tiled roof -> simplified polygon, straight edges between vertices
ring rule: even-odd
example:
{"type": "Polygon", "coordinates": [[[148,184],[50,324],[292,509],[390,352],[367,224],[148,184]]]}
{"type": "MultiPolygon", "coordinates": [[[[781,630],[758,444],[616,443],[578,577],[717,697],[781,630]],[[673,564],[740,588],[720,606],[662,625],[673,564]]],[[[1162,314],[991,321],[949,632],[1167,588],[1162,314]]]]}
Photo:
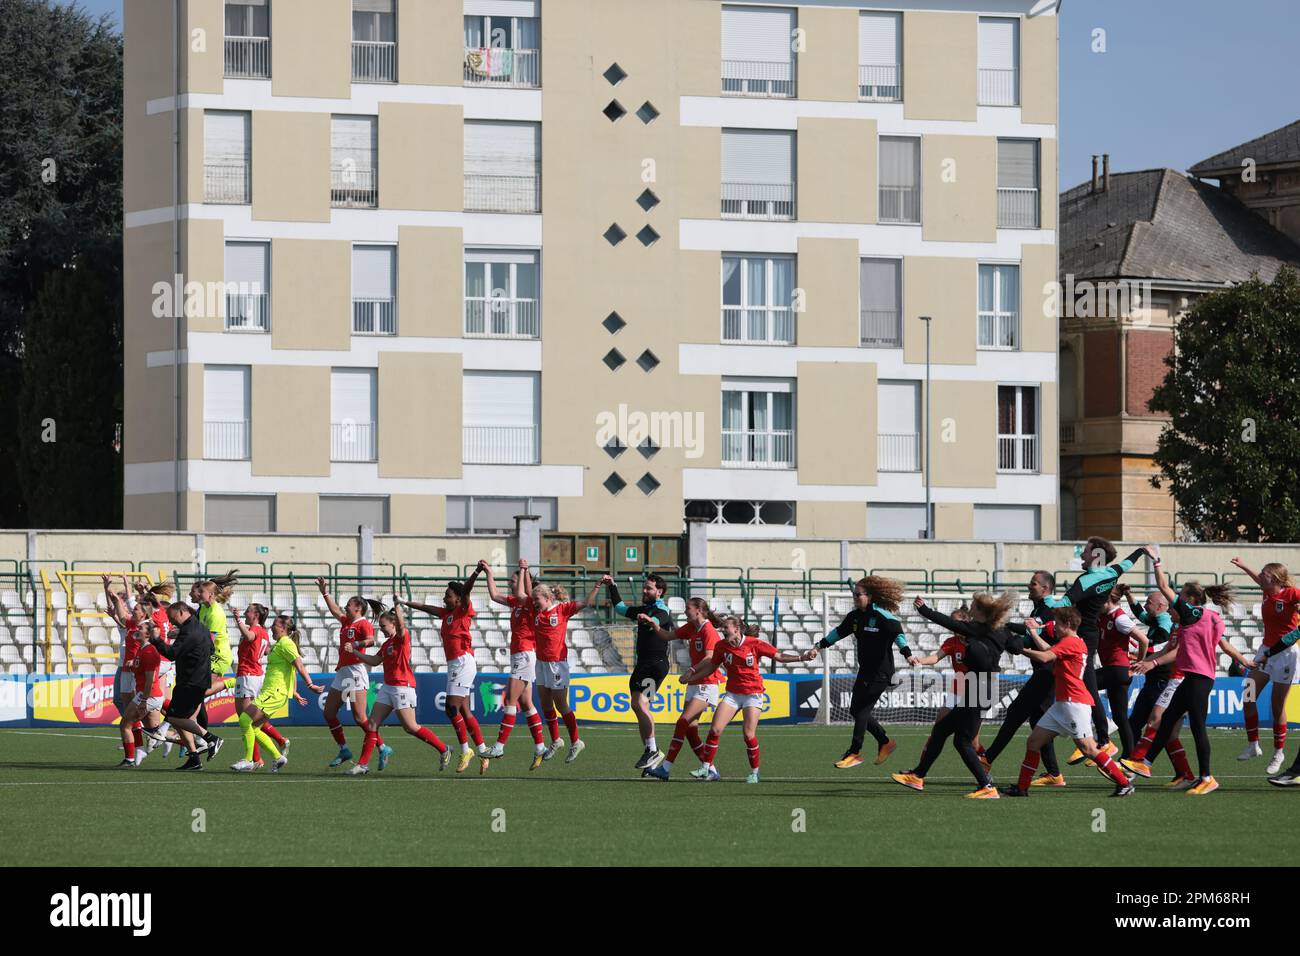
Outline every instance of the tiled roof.
{"type": "Polygon", "coordinates": [[[1253,159],[1257,166],[1291,162],[1300,163],[1300,120],[1204,160],[1191,167],[1189,172],[1197,176],[1215,178],[1215,172],[1240,171],[1244,160],[1253,159]]]}

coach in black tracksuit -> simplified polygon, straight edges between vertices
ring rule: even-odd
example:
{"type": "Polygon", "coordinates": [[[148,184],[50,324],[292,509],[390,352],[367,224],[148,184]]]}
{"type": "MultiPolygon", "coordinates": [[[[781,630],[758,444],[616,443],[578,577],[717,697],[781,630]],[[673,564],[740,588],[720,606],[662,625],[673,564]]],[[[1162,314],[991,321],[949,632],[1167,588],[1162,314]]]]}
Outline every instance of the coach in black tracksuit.
{"type": "Polygon", "coordinates": [[[643,770],[656,768],[665,757],[656,746],[654,721],[648,705],[670,670],[669,643],[659,636],[658,628],[673,631],[674,621],[665,603],[666,581],[661,575],[647,574],[643,583],[642,604],[630,607],[622,599],[612,576],[606,585],[607,595],[615,613],[636,623],[635,665],[629,680],[630,705],[637,719],[645,750],[633,768],[643,770]],[[640,615],[646,615],[650,622],[640,620],[640,615]]]}
{"type": "Polygon", "coordinates": [[[156,634],[150,641],[164,658],[174,661],[176,665],[176,681],[167,715],[168,722],[181,734],[190,753],[188,761],[179,769],[202,769],[193,737],[202,738],[208,745],[209,760],[219,748],[218,738],[206,729],[205,696],[211,681],[211,661],[213,646],[210,632],[198,619],[193,609],[185,602],[174,602],[168,609],[169,618],[175,627],[172,643],[168,645],[156,634]]]}

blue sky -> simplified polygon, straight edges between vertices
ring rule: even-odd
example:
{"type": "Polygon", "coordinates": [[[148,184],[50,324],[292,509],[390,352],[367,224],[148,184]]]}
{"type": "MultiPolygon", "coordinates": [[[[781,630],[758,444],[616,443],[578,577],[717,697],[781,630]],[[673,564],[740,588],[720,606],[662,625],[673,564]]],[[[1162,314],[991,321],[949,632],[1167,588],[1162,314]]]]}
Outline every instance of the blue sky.
{"type": "MultiPolygon", "coordinates": [[[[1300,3],[1295,0],[1240,0],[1230,5],[1210,0],[1064,0],[1061,21],[1061,118],[1060,141],[1061,189],[1065,189],[1089,179],[1091,154],[1110,152],[1114,171],[1167,166],[1183,169],[1204,158],[1300,118],[1294,51],[1300,35],[1300,3]],[[1092,53],[1093,29],[1105,29],[1106,53],[1092,53]]],[[[110,12],[121,22],[122,0],[80,0],[82,7],[94,14],[110,12]]]]}

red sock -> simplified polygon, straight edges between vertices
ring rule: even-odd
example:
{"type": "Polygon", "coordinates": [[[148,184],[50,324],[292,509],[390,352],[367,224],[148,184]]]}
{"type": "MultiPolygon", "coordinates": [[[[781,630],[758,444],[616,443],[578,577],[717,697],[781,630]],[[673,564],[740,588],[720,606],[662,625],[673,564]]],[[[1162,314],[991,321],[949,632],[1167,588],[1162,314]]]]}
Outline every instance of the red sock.
{"type": "Polygon", "coordinates": [[[129,738],[123,741],[124,757],[128,760],[134,760],[136,753],[136,744],[133,739],[129,738]]]}
{"type": "Polygon", "coordinates": [[[1107,752],[1102,750],[1094,760],[1099,770],[1119,785],[1126,786],[1130,783],[1127,777],[1107,752]]]}
{"type": "Polygon", "coordinates": [[[553,742],[558,741],[560,737],[559,722],[556,712],[553,707],[548,707],[545,715],[550,739],[553,742]]]}
{"type": "Polygon", "coordinates": [[[1027,750],[1019,773],[1018,785],[1021,790],[1028,791],[1039,765],[1042,754],[1038,751],[1027,750]]]}
{"type": "Polygon", "coordinates": [[[1243,704],[1243,714],[1248,742],[1258,742],[1259,738],[1259,721],[1257,704],[1254,702],[1248,702],[1243,704]]]}
{"type": "Polygon", "coordinates": [[[455,730],[458,741],[461,745],[465,745],[468,741],[468,735],[464,719],[461,712],[457,711],[452,714],[452,723],[455,730]]]}
{"type": "Polygon", "coordinates": [[[700,738],[697,723],[691,723],[688,727],[686,732],[688,741],[697,758],[703,759],[703,753],[704,745],[700,738]]]}
{"type": "Polygon", "coordinates": [[[254,741],[253,754],[253,762],[256,763],[261,761],[260,746],[255,737],[254,741]]]}
{"type": "Polygon", "coordinates": [[[446,753],[447,747],[432,731],[425,727],[420,727],[415,735],[418,739],[423,741],[434,747],[440,753],[446,753]]]}
{"type": "Polygon", "coordinates": [[[481,746],[484,742],[479,723],[472,713],[466,715],[466,721],[469,732],[476,746],[481,746]]]}
{"type": "Polygon", "coordinates": [[[367,732],[364,739],[364,743],[359,763],[363,765],[367,765],[375,748],[379,742],[377,732],[367,732]]]}
{"type": "MultiPolygon", "coordinates": [[[[140,747],[144,745],[142,730],[142,725],[138,723],[133,727],[133,742],[136,747],[140,747]]],[[[1285,727],[1283,730],[1283,738],[1285,735],[1285,727]]]]}
{"type": "Polygon", "coordinates": [[[260,729],[282,749],[287,740],[268,722],[262,725],[260,729]]]}
{"type": "Polygon", "coordinates": [[[683,717],[678,719],[675,725],[673,736],[670,742],[670,746],[665,759],[669,763],[675,762],[683,745],[690,723],[686,718],[683,717]]]}
{"type": "Polygon", "coordinates": [[[346,738],[341,724],[336,720],[328,724],[329,729],[334,740],[341,748],[346,746],[346,738]]]}
{"type": "Polygon", "coordinates": [[[702,762],[706,764],[711,764],[716,754],[721,736],[710,729],[703,750],[702,762]]]}
{"type": "Polygon", "coordinates": [[[501,720],[497,739],[497,743],[503,746],[506,744],[515,725],[516,721],[516,714],[508,711],[503,716],[501,720]]]}
{"type": "Polygon", "coordinates": [[[754,738],[745,738],[745,743],[751,769],[758,769],[760,765],[760,751],[759,744],[756,737],[754,738]]]}
{"type": "Polygon", "coordinates": [[[376,730],[376,737],[378,746],[383,747],[384,743],[382,736],[383,735],[376,730]]]}
{"type": "Polygon", "coordinates": [[[1194,777],[1181,742],[1178,738],[1172,738],[1166,746],[1165,751],[1173,764],[1175,771],[1180,777],[1189,778],[1194,777]]]}
{"type": "Polygon", "coordinates": [[[535,710],[526,715],[527,726],[536,745],[541,745],[544,743],[543,730],[543,724],[541,715],[535,710]]]}
{"type": "Polygon", "coordinates": [[[1133,750],[1130,759],[1134,761],[1144,761],[1158,731],[1158,726],[1148,726],[1144,731],[1143,735],[1133,750]]]}
{"type": "Polygon", "coordinates": [[[1282,750],[1285,748],[1287,732],[1287,725],[1285,721],[1274,725],[1273,730],[1274,750],[1282,750]]]}
{"type": "Polygon", "coordinates": [[[576,743],[580,738],[576,714],[571,710],[566,712],[562,715],[566,727],[568,731],[571,743],[576,743]]]}

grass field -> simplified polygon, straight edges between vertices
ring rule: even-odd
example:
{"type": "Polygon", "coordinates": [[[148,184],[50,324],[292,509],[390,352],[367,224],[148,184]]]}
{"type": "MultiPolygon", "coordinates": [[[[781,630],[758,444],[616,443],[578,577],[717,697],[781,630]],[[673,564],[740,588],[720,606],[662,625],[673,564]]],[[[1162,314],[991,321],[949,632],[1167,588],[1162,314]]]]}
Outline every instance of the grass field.
{"type": "MultiPolygon", "coordinates": [[[[754,865],[1145,865],[1204,865],[1236,844],[1259,820],[1285,820],[1279,803],[1297,798],[1265,783],[1263,759],[1238,764],[1242,732],[1212,732],[1220,792],[1203,798],[1164,792],[1168,763],[1163,757],[1133,798],[1109,800],[1112,784],[1085,767],[1067,768],[1068,789],[1035,792],[1029,800],[970,801],[960,798],[972,783],[952,748],[940,758],[922,795],[899,787],[887,775],[914,762],[927,729],[914,726],[893,728],[901,746],[885,766],[839,771],[831,766],[848,741],[845,727],[774,726],[760,729],[764,779],[757,787],[743,784],[746,767],[740,736],[733,728],[723,740],[716,764],[725,779],[709,785],[688,778],[698,762],[686,751],[670,784],[641,779],[631,767],[641,748],[633,727],[582,729],[588,748],[572,766],[557,758],[530,774],[531,740],[517,729],[507,756],[480,778],[476,761],[464,775],[438,774],[435,751],[392,728],[386,737],[397,751],[387,772],[353,780],[325,768],[335,749],[324,728],[290,728],[292,763],[280,774],[235,775],[226,768],[239,757],[237,733],[224,731],[230,746],[200,774],[173,773],[178,761],[155,752],[139,770],[118,771],[117,738],[111,730],[0,730],[0,840],[7,865],[138,865],[142,859],[199,864],[388,865],[604,864],[680,865],[687,860],[754,865]],[[1093,832],[1096,809],[1105,810],[1105,833],[1093,832]],[[206,832],[194,833],[195,810],[204,812],[206,832]],[[807,828],[795,832],[800,810],[807,828]]],[[[1279,860],[1300,846],[1298,831],[1284,825],[1269,830],[1270,851],[1279,860]]],[[[1013,744],[995,767],[996,782],[1008,783],[1017,771],[1024,750],[1013,744]]]]}

